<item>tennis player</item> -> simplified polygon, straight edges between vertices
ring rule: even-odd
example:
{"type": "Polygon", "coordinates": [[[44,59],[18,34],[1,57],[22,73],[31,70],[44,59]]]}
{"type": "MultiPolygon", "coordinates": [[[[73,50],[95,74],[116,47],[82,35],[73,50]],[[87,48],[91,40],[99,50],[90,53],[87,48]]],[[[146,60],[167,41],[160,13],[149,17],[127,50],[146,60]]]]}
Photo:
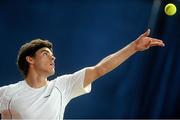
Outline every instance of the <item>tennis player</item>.
{"type": "Polygon", "coordinates": [[[84,68],[72,74],[68,74],[59,76],[53,80],[48,81],[48,77],[55,73],[55,57],[53,54],[53,48],[52,43],[46,40],[37,39],[22,45],[19,51],[17,58],[17,64],[25,79],[17,83],[4,86],[0,87],[0,112],[3,119],[57,119],[63,119],[65,108],[70,101],[72,99],[76,97],[90,92],[92,82],[109,72],[118,66],[131,56],[139,51],[143,51],[153,46],[159,46],[163,47],[165,45],[162,40],[157,39],[149,37],[150,31],[149,28],[146,32],[141,35],[135,40],[120,50],[108,56],[101,61],[96,65],[84,68]]]}

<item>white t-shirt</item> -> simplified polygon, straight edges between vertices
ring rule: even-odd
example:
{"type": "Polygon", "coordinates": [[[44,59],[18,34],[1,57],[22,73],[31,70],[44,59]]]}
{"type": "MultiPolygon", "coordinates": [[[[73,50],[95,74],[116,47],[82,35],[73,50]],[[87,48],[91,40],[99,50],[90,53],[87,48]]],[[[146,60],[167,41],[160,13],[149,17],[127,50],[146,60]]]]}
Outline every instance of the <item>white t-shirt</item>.
{"type": "Polygon", "coordinates": [[[68,103],[71,99],[86,93],[89,93],[91,89],[91,84],[90,84],[85,88],[83,88],[83,85],[85,73],[86,68],[72,74],[64,75],[56,78],[56,79],[50,81],[47,86],[42,87],[37,89],[35,89],[27,85],[26,81],[24,80],[17,83],[6,86],[0,88],[0,113],[5,112],[8,114],[9,118],[16,119],[63,119],[65,108],[68,103]]]}

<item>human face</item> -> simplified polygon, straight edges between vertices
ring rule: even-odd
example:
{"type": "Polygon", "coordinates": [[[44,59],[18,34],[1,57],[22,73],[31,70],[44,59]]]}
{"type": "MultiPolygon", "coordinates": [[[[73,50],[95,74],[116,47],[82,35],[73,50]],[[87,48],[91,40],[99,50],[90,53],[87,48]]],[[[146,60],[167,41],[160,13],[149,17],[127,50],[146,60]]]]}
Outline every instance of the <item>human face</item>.
{"type": "Polygon", "coordinates": [[[45,47],[42,48],[37,51],[36,50],[35,57],[33,59],[34,63],[33,61],[34,64],[33,64],[35,71],[37,71],[39,74],[44,75],[47,77],[49,77],[49,76],[54,74],[55,72],[55,58],[52,52],[49,48],[45,47]]]}

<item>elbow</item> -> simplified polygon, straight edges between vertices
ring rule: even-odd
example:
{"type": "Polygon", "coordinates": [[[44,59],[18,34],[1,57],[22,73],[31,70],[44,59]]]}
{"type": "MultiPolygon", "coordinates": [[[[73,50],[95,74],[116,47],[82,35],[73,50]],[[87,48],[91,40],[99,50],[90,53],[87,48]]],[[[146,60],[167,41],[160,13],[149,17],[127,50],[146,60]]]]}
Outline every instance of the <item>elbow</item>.
{"type": "Polygon", "coordinates": [[[106,67],[98,65],[97,64],[94,68],[96,72],[97,76],[97,78],[98,78],[106,74],[107,72],[107,71],[106,67]]]}

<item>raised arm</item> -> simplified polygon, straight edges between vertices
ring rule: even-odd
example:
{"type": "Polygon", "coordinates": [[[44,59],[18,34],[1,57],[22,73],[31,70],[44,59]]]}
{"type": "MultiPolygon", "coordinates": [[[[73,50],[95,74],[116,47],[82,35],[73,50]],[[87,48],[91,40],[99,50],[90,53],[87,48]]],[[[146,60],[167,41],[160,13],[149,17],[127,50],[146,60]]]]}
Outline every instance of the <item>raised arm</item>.
{"type": "Polygon", "coordinates": [[[162,40],[157,39],[149,37],[148,37],[150,33],[150,29],[149,28],[146,32],[141,35],[135,40],[120,50],[115,53],[112,54],[106,57],[100,61],[97,65],[90,67],[87,68],[86,71],[84,83],[84,87],[91,83],[98,78],[104,75],[114,69],[126,60],[135,53],[139,51],[143,51],[153,46],[159,46],[163,47],[165,45],[162,40]]]}

